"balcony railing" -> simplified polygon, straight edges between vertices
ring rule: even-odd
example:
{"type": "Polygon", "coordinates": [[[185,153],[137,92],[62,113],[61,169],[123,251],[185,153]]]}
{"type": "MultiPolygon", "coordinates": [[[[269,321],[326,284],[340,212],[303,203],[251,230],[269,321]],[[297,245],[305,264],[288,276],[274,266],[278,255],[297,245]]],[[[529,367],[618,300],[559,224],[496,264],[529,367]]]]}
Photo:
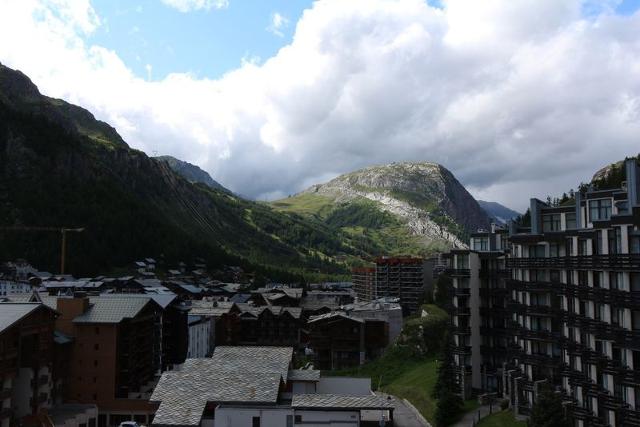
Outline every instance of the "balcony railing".
{"type": "Polygon", "coordinates": [[[506,260],[508,268],[545,268],[560,269],[585,270],[594,269],[598,270],[603,269],[621,269],[625,270],[636,269],[640,269],[640,254],[610,254],[606,255],[579,256],[559,257],[537,258],[509,258],[506,260]]]}

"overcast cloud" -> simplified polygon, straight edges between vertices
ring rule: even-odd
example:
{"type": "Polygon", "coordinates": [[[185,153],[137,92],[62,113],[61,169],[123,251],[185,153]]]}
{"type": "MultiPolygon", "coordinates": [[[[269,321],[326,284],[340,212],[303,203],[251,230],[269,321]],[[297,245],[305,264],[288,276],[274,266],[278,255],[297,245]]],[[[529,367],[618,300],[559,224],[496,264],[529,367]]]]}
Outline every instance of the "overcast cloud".
{"type": "Polygon", "coordinates": [[[80,104],[116,127],[130,145],[149,153],[169,154],[200,165],[222,184],[239,193],[258,198],[275,198],[292,194],[312,184],[367,165],[406,160],[438,161],[451,170],[476,197],[523,209],[532,195],[558,194],[589,178],[597,168],[640,151],[640,15],[618,16],[611,12],[612,1],[544,0],[445,0],[441,10],[418,0],[321,0],[297,21],[293,42],[262,63],[248,62],[217,80],[200,79],[188,74],[174,74],[153,83],[134,75],[114,52],[86,42],[87,36],[102,23],[87,0],[9,0],[0,7],[0,61],[29,75],[45,94],[80,104]]]}

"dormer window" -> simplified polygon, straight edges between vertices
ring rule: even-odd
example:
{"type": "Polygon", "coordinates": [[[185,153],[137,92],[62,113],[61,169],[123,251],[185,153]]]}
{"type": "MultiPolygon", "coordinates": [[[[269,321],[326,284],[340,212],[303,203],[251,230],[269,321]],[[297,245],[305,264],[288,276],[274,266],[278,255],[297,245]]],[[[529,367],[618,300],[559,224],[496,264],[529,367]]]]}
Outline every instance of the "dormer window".
{"type": "Polygon", "coordinates": [[[589,214],[591,222],[596,221],[600,221],[609,220],[611,216],[611,212],[612,204],[611,199],[601,199],[597,200],[593,200],[589,201],[589,214]]]}

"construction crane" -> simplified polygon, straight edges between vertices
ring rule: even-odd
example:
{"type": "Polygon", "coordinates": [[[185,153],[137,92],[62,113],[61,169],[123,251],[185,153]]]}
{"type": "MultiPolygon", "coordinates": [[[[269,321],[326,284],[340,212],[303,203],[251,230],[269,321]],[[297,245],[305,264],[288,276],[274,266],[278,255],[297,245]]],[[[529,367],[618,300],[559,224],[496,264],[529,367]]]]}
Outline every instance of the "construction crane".
{"type": "Polygon", "coordinates": [[[66,251],[66,234],[69,232],[73,232],[78,233],[83,232],[86,228],[74,228],[52,227],[28,226],[12,226],[8,227],[0,227],[0,230],[5,231],[36,231],[59,232],[61,235],[61,248],[60,271],[60,275],[64,274],[65,269],[66,251]]]}

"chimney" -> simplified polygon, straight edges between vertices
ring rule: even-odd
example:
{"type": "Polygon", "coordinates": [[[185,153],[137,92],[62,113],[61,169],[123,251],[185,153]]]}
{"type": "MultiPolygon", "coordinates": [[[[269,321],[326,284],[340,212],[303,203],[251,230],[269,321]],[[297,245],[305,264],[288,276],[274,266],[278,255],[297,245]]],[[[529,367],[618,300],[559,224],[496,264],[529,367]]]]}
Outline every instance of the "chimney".
{"type": "Polygon", "coordinates": [[[73,298],[65,297],[58,297],[56,303],[56,309],[61,314],[56,320],[56,328],[68,335],[75,336],[74,329],[73,320],[77,317],[85,313],[90,308],[89,299],[84,293],[75,293],[73,298]]]}

